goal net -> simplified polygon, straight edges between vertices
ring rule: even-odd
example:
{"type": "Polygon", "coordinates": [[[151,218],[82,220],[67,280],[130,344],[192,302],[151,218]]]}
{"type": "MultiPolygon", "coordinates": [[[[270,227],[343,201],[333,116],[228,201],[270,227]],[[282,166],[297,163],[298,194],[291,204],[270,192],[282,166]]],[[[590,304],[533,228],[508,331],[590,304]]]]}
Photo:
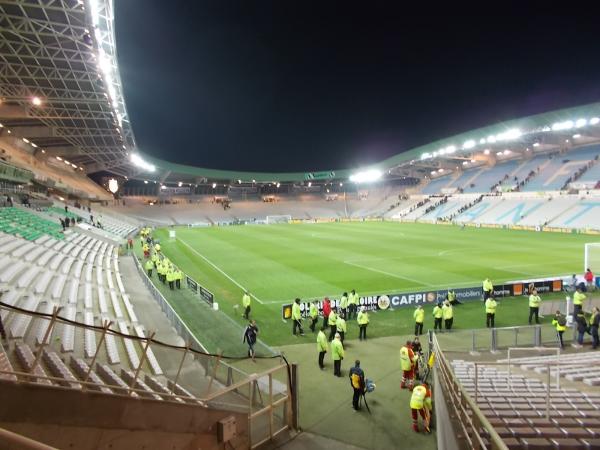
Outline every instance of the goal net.
{"type": "Polygon", "coordinates": [[[600,243],[585,243],[584,267],[584,271],[589,268],[594,274],[600,272],[600,243]]]}
{"type": "Polygon", "coordinates": [[[266,217],[266,223],[268,224],[289,223],[292,219],[291,215],[270,215],[266,217]]]}

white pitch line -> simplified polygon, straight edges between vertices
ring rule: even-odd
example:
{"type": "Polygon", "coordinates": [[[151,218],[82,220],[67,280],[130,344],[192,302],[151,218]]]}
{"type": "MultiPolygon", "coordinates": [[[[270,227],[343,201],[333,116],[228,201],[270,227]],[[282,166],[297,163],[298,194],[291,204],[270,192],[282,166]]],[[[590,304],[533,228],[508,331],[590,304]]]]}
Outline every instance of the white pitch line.
{"type": "MultiPolygon", "coordinates": [[[[220,268],[203,255],[201,254],[187,243],[181,239],[176,238],[192,251],[207,262],[209,264],[232,282],[246,292],[247,289],[239,283],[226,273],[220,268]]],[[[254,294],[250,293],[251,297],[261,304],[264,302],[254,295],[254,294]]]]}
{"type": "Polygon", "coordinates": [[[423,286],[427,286],[427,283],[411,278],[399,275],[389,272],[381,270],[367,266],[362,265],[347,261],[344,261],[344,263],[350,265],[361,268],[371,271],[387,275],[395,278],[402,279],[416,283],[423,286]]]}

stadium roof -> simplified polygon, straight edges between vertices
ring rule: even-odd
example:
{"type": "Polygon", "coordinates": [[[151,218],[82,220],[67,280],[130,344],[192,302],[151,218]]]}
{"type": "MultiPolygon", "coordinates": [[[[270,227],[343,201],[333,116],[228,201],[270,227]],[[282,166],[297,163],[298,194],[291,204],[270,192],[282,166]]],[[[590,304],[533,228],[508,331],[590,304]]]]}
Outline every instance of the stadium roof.
{"type": "Polygon", "coordinates": [[[0,3],[0,121],[15,137],[20,137],[49,156],[60,156],[87,173],[106,170],[121,174],[131,174],[133,169],[128,156],[129,149],[136,147],[122,94],[116,59],[112,0],[66,0],[58,1],[36,0],[15,0],[0,3]]]}
{"type": "Polygon", "coordinates": [[[132,177],[169,183],[197,183],[204,179],[255,182],[296,182],[310,180],[347,179],[353,174],[367,170],[378,171],[389,176],[428,176],[440,170],[460,168],[498,160],[528,151],[547,151],[600,140],[600,103],[565,109],[509,121],[471,131],[409,150],[368,167],[314,172],[274,173],[243,172],[202,168],[172,163],[142,154],[137,149],[122,92],[116,54],[113,0],[13,0],[0,3],[0,122],[3,128],[41,152],[66,159],[74,166],[88,173],[104,170],[132,177]]]}
{"type": "Polygon", "coordinates": [[[509,121],[473,130],[409,150],[370,166],[360,168],[315,172],[271,173],[244,172],[209,169],[177,164],[147,156],[143,157],[156,166],[157,174],[148,174],[149,179],[154,179],[163,182],[197,182],[199,178],[264,182],[284,181],[293,182],[313,180],[346,179],[356,172],[368,170],[377,170],[391,176],[428,176],[433,169],[454,169],[458,166],[465,167],[492,158],[502,160],[528,151],[535,152],[556,150],[575,145],[600,141],[600,102],[587,105],[548,112],[509,121]]]}

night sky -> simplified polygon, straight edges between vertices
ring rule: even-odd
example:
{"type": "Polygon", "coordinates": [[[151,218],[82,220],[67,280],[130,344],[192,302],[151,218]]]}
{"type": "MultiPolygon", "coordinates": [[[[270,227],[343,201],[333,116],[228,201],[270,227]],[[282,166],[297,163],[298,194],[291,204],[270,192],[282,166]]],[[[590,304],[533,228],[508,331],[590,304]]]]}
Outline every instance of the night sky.
{"type": "Polygon", "coordinates": [[[566,4],[551,17],[543,6],[510,6],[509,2],[496,3],[494,9],[476,16],[473,11],[442,11],[428,2],[424,11],[410,11],[404,2],[364,2],[354,5],[347,1],[210,1],[116,0],[116,31],[120,70],[130,119],[140,151],[170,161],[217,169],[273,171],[304,171],[350,168],[374,162],[432,141],[500,121],[559,108],[600,101],[600,28],[596,14],[581,8],[573,16],[566,4]]]}

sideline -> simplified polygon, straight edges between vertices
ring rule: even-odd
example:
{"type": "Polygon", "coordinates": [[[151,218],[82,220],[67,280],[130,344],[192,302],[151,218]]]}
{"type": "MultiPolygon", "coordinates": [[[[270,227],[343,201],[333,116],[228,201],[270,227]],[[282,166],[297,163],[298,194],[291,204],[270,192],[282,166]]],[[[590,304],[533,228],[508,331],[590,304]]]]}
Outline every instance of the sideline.
{"type": "MultiPolygon", "coordinates": [[[[237,286],[246,292],[247,289],[226,273],[220,268],[203,255],[201,254],[187,243],[179,238],[175,238],[204,260],[215,269],[227,278],[237,286]]],[[[252,293],[249,294],[259,303],[264,305],[263,301],[256,296],[252,293]]]]}

